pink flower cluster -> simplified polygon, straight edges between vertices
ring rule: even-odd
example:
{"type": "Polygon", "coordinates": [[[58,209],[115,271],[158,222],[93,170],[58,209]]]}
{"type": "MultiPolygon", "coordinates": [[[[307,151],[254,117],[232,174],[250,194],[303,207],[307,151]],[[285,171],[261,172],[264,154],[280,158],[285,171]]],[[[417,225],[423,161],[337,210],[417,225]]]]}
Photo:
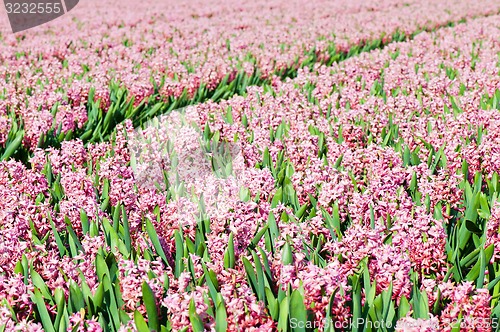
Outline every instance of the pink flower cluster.
{"type": "MultiPolygon", "coordinates": [[[[74,14],[94,9],[97,18],[86,21],[65,19],[60,31],[58,22],[26,33],[26,38],[4,37],[4,78],[19,70],[22,77],[7,84],[9,98],[3,101],[4,113],[12,109],[23,116],[28,134],[24,142],[34,150],[28,166],[12,159],[0,162],[0,321],[10,329],[42,329],[33,319],[32,283],[16,272],[18,263],[26,259],[52,292],[60,288],[67,298],[72,284],[83,285],[82,275],[94,295],[100,282],[95,262],[100,250],[115,253],[124,313],[132,318],[136,309],[145,314],[141,287],[146,281],[175,331],[190,325],[190,304],[206,330],[214,330],[212,289],[202,282],[212,270],[226,309],[228,330],[274,330],[278,325],[247,276],[248,269],[263,265],[271,292],[300,291],[305,306],[317,324],[327,317],[343,322],[353,317],[349,304],[353,299],[350,279],[365,267],[366,284],[375,285],[375,296],[392,289],[391,298],[397,305],[411,297],[414,289],[427,293],[430,311],[438,300],[442,309],[427,320],[412,318],[410,312],[398,322],[397,331],[451,330],[451,324],[462,318],[461,331],[482,330],[476,323],[491,317],[491,298],[485,284],[479,288],[470,281],[452,282],[448,236],[456,216],[464,212],[464,181],[472,183],[477,171],[490,181],[500,170],[500,113],[493,107],[481,106],[499,90],[500,15],[492,16],[418,35],[414,40],[392,44],[327,67],[320,64],[299,71],[296,79],[274,80],[268,87],[249,86],[247,94],[216,103],[210,101],[184,110],[195,128],[208,128],[238,149],[238,158],[233,159],[236,178],[221,179],[204,172],[206,165],[179,170],[181,181],[158,189],[140,185],[129,141],[135,133],[130,120],[119,126],[110,141],[85,145],[78,139],[63,142],[60,148],[36,149],[37,137],[57,121],[67,130],[85,123],[84,101],[90,85],[103,97],[110,79],[120,80],[139,99],[151,94],[149,77],[171,77],[162,94],[175,95],[178,85],[194,90],[202,84],[215,84],[245,61],[244,54],[253,54],[260,69],[267,74],[286,65],[306,48],[321,47],[321,38],[336,32],[335,40],[343,50],[358,42],[403,28],[410,32],[423,25],[433,28],[456,18],[489,14],[498,10],[495,2],[410,1],[406,7],[398,1],[368,2],[314,2],[309,9],[297,2],[255,2],[233,6],[142,2],[135,11],[146,13],[139,19],[124,9],[136,8],[126,1],[122,7],[84,2],[74,14]],[[114,220],[127,219],[134,256],[126,259],[102,232],[92,235],[85,233],[84,219],[101,230],[111,224],[116,233],[124,231],[114,220]],[[60,255],[56,231],[64,232],[70,224],[81,244],[76,256],[60,255]],[[144,225],[148,220],[154,227],[167,262],[145,259],[154,240],[144,225]],[[200,240],[199,203],[203,197],[206,201],[205,215],[210,228],[200,240]],[[202,254],[191,252],[178,260],[175,254],[203,241],[202,254]],[[31,94],[23,90],[44,78],[46,86],[31,94]],[[58,101],[63,105],[54,119],[50,111],[58,101]],[[256,241],[255,237],[266,224],[270,231],[256,241]],[[257,39],[264,37],[269,43],[260,49],[257,39]],[[231,245],[234,262],[226,266],[231,245]],[[196,70],[191,74],[182,63],[190,63],[196,70]],[[13,53],[31,50],[18,60],[13,53]],[[414,12],[410,22],[399,19],[414,12]],[[333,293],[332,312],[326,312],[333,293]],[[463,178],[465,164],[470,177],[463,178]],[[375,20],[360,26],[370,16],[375,20]],[[202,169],[202,175],[188,173],[202,169]],[[173,271],[182,264],[184,271],[173,271]]],[[[199,152],[195,129],[178,133],[179,160],[199,161],[185,151],[199,152]]],[[[486,245],[498,243],[499,207],[493,203],[486,222],[486,245]]],[[[68,318],[73,330],[99,330],[98,322],[77,311],[68,318]]],[[[135,330],[134,322],[128,322],[120,330],[135,330]]],[[[171,162],[146,153],[147,160],[171,162]]],[[[159,136],[161,141],[167,139],[168,128],[159,136]]],[[[362,304],[367,303],[368,294],[362,293],[362,304]]],[[[492,262],[499,258],[496,247],[492,262]]]]}
{"type": "MultiPolygon", "coordinates": [[[[251,75],[257,71],[264,77],[269,77],[282,70],[297,67],[309,61],[311,56],[326,61],[333,52],[347,52],[351,48],[373,40],[390,41],[395,32],[411,34],[422,29],[431,29],[464,19],[497,13],[500,9],[498,3],[491,0],[471,1],[398,1],[394,0],[374,1],[313,1],[306,6],[300,1],[259,1],[246,4],[235,1],[222,3],[158,1],[122,1],[101,3],[97,1],[86,1],[58,20],[19,34],[3,33],[0,73],[2,80],[4,98],[0,101],[0,144],[4,143],[12,121],[6,116],[12,112],[23,119],[25,128],[24,146],[32,150],[37,146],[41,136],[53,128],[64,133],[84,127],[87,117],[85,105],[91,88],[95,89],[94,99],[101,99],[101,105],[105,110],[110,104],[109,84],[117,82],[128,90],[136,105],[155,93],[155,86],[163,82],[159,97],[180,97],[185,90],[191,97],[202,85],[213,91],[226,77],[233,80],[240,71],[251,75]]],[[[8,30],[4,21],[3,30],[8,30]]]]}

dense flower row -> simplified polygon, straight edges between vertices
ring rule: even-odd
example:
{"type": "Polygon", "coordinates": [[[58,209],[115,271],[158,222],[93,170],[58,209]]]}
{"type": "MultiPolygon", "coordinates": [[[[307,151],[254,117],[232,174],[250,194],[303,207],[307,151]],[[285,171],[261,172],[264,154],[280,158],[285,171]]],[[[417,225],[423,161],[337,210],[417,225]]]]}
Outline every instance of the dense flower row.
{"type": "MultiPolygon", "coordinates": [[[[210,110],[221,117],[213,126],[221,129],[221,135],[231,139],[236,131],[241,138],[251,131],[253,140],[241,151],[269,149],[272,158],[276,160],[279,151],[285,150],[296,171],[291,178],[300,204],[317,205],[349,222],[342,242],[325,243],[324,247],[348,260],[352,269],[368,256],[371,281],[376,281],[377,294],[390,288],[395,302],[412,295],[412,271],[417,273],[418,285],[426,291],[431,308],[441,296],[438,320],[442,331],[461,317],[466,321],[464,330],[481,330],[473,325],[486,322],[490,314],[488,292],[484,289],[476,292],[468,282],[474,281],[480,289],[495,278],[481,280],[470,270],[475,260],[464,266],[455,266],[452,256],[465,257],[470,252],[484,245],[485,267],[491,258],[490,274],[498,275],[497,255],[490,245],[496,243],[498,228],[496,221],[496,198],[499,148],[497,143],[500,100],[498,20],[496,16],[430,34],[418,35],[413,42],[391,44],[384,50],[367,53],[330,67],[319,66],[313,73],[301,72],[295,80],[276,84],[274,97],[257,90],[243,98],[222,102],[210,110]],[[224,122],[228,105],[232,110],[232,119],[243,119],[249,125],[228,127],[224,122]],[[467,238],[467,228],[480,233],[483,240],[467,238]],[[285,127],[287,136],[277,141],[275,135],[285,127]],[[455,237],[469,239],[470,243],[457,243],[455,237]],[[477,223],[477,228],[467,225],[466,220],[477,223]],[[456,298],[446,300],[445,294],[455,294],[456,298]],[[450,283],[450,274],[456,283],[450,283]]],[[[329,233],[321,222],[311,234],[329,233]]],[[[303,250],[302,239],[297,239],[295,251],[303,250]]],[[[247,156],[258,163],[261,159],[258,153],[247,156]]]]}
{"type": "Polygon", "coordinates": [[[246,4],[227,2],[217,4],[191,1],[183,3],[158,1],[104,3],[85,1],[64,17],[44,26],[16,35],[7,33],[2,36],[2,49],[0,73],[3,89],[0,107],[0,146],[5,144],[12,125],[24,128],[22,143],[29,151],[38,146],[51,146],[50,140],[42,136],[53,130],[65,132],[97,129],[85,126],[92,120],[90,113],[94,105],[87,102],[89,98],[101,101],[97,108],[107,109],[115,98],[109,87],[115,81],[126,88],[136,107],[144,100],[187,97],[192,100],[200,91],[214,91],[219,86],[236,79],[239,73],[253,77],[250,82],[280,73],[293,73],[297,67],[319,61],[328,62],[356,47],[363,50],[363,44],[373,42],[372,46],[415,33],[422,29],[431,29],[464,19],[497,13],[500,7],[495,1],[387,1],[313,1],[304,6],[302,1],[259,1],[246,4]]]}
{"type": "MultiPolygon", "coordinates": [[[[138,157],[132,148],[139,134],[128,120],[118,127],[110,142],[84,144],[80,139],[63,141],[60,148],[35,149],[28,165],[12,159],[0,163],[0,324],[11,330],[61,329],[92,330],[160,330],[160,324],[171,330],[285,330],[306,322],[324,331],[329,321],[344,327],[364,316],[373,323],[380,319],[397,330],[450,331],[455,323],[462,319],[461,331],[490,331],[490,318],[498,319],[499,268],[498,237],[500,207],[496,202],[500,190],[499,173],[498,123],[500,119],[499,15],[416,36],[414,40],[390,45],[328,67],[320,64],[311,69],[300,70],[296,78],[248,89],[248,94],[217,103],[208,102],[170,114],[144,130],[138,157]],[[228,177],[206,171],[218,159],[214,149],[221,144],[233,153],[228,177]],[[165,166],[165,177],[154,177],[146,163],[165,166]],[[160,188],[139,185],[138,178],[152,175],[160,188]]],[[[380,12],[402,7],[395,3],[380,4],[380,12]]],[[[362,13],[369,5],[354,5],[345,10],[362,13]]]]}

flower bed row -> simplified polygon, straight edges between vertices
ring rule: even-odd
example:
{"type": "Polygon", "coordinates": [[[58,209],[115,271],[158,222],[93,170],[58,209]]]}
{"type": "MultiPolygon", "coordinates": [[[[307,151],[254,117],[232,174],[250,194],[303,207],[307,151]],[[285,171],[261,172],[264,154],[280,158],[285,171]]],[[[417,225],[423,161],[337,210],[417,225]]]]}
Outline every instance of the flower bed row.
{"type": "Polygon", "coordinates": [[[320,65],[299,71],[296,78],[250,88],[246,96],[236,96],[218,103],[208,102],[170,113],[142,131],[135,130],[130,120],[119,126],[107,142],[84,143],[80,140],[62,140],[60,148],[37,149],[27,165],[13,159],[0,163],[0,295],[0,323],[5,329],[84,330],[267,330],[348,330],[384,324],[390,330],[490,331],[499,316],[498,207],[498,129],[500,99],[498,15],[417,36],[414,40],[359,55],[329,67],[320,65]],[[160,188],[141,187],[137,180],[149,162],[166,168],[160,188]],[[217,172],[192,174],[216,164],[220,143],[236,147],[224,175],[217,172]],[[130,147],[139,134],[145,135],[145,141],[153,155],[132,153],[130,147]],[[174,136],[162,130],[161,124],[182,126],[174,136]],[[173,172],[176,164],[187,166],[173,172]]]}
{"type": "Polygon", "coordinates": [[[276,77],[293,77],[299,68],[320,62],[328,64],[411,36],[423,30],[430,30],[474,17],[497,13],[500,8],[495,1],[409,1],[404,3],[392,1],[348,1],[337,2],[319,1],[303,6],[301,2],[276,2],[262,1],[244,5],[240,4],[174,3],[127,2],[99,4],[92,0],[82,3],[66,16],[45,26],[16,35],[6,34],[2,37],[2,65],[0,69],[3,85],[0,107],[0,143],[3,159],[7,159],[21,146],[15,157],[26,162],[29,152],[38,147],[58,147],[61,141],[79,137],[85,142],[106,140],[116,124],[130,117],[136,125],[166,110],[211,99],[216,100],[228,98],[234,94],[244,94],[247,86],[264,84],[276,77]],[[9,132],[12,138],[13,146],[6,143],[9,132]],[[159,99],[163,106],[152,107],[159,99]]]}

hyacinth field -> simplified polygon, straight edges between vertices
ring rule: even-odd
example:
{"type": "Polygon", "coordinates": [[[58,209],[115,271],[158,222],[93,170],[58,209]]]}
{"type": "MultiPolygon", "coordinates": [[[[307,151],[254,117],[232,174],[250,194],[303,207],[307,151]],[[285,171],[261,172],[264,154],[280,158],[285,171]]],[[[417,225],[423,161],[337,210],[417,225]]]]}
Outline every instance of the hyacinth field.
{"type": "Polygon", "coordinates": [[[14,34],[3,21],[0,31],[0,331],[471,331],[498,331],[500,324],[500,2],[491,0],[388,0],[234,1],[86,1],[64,16],[39,27],[14,34]]]}

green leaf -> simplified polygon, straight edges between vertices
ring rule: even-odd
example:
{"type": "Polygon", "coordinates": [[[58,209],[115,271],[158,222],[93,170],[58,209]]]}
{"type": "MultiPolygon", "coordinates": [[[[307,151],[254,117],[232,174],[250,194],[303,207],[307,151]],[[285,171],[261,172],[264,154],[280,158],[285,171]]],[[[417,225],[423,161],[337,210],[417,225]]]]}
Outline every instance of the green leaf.
{"type": "Polygon", "coordinates": [[[107,218],[102,218],[102,225],[103,227],[106,240],[112,252],[115,252],[115,249],[119,247],[119,238],[118,234],[111,224],[107,218]]]}
{"type": "Polygon", "coordinates": [[[149,237],[156,251],[156,252],[162,259],[167,265],[169,263],[168,262],[165,254],[159,240],[158,236],[154,227],[149,219],[146,219],[145,227],[149,237]]]}
{"type": "Polygon", "coordinates": [[[90,224],[89,223],[88,217],[84,209],[82,208],[80,211],[80,218],[82,226],[82,230],[83,234],[87,234],[89,231],[90,224]]]}
{"type": "Polygon", "coordinates": [[[24,130],[22,130],[17,132],[15,138],[12,142],[8,142],[5,150],[3,156],[2,154],[1,160],[6,160],[11,157],[20,146],[22,142],[22,140],[24,136],[24,130]]]}
{"type": "Polygon", "coordinates": [[[109,277],[109,270],[105,260],[100,253],[99,255],[96,255],[95,263],[96,267],[96,273],[98,277],[98,280],[102,282],[103,280],[104,275],[108,275],[109,277]]]}
{"type": "Polygon", "coordinates": [[[478,289],[483,288],[484,284],[485,272],[487,268],[486,266],[489,262],[486,261],[486,257],[485,250],[484,251],[481,247],[479,264],[480,266],[479,275],[477,279],[477,283],[476,286],[478,289]]]}
{"type": "Polygon", "coordinates": [[[227,314],[226,309],[223,298],[222,298],[221,294],[217,294],[216,305],[216,311],[215,328],[216,332],[223,332],[227,331],[227,325],[228,327],[227,318],[227,314]]]}
{"type": "Polygon", "coordinates": [[[159,329],[158,311],[154,294],[152,290],[145,280],[142,285],[143,302],[144,302],[146,308],[148,319],[149,324],[149,328],[152,330],[158,331],[159,329]]]}
{"type": "Polygon", "coordinates": [[[202,262],[204,273],[206,283],[209,289],[209,292],[211,297],[215,304],[215,302],[218,294],[217,290],[218,286],[218,282],[215,273],[211,270],[207,269],[206,265],[202,262]]]}
{"type": "Polygon", "coordinates": [[[228,269],[229,268],[233,269],[235,266],[235,259],[234,246],[234,242],[233,233],[231,232],[229,236],[228,242],[228,246],[224,255],[224,268],[228,269]]]}
{"type": "Polygon", "coordinates": [[[286,331],[288,330],[288,326],[289,306],[289,298],[285,296],[280,303],[279,309],[279,313],[278,326],[277,325],[278,331],[286,331]]]}
{"type": "Polygon", "coordinates": [[[98,308],[102,306],[104,297],[104,285],[101,283],[100,283],[95,292],[92,300],[97,309],[98,308]]]}
{"type": "Polygon", "coordinates": [[[204,332],[204,325],[200,317],[196,311],[195,303],[193,298],[192,298],[189,305],[189,318],[192,326],[193,332],[204,332]]]}
{"type": "MultiPolygon", "coordinates": [[[[417,289],[413,298],[413,305],[414,313],[413,318],[419,319],[417,318],[428,319],[429,317],[429,311],[428,298],[426,293],[425,290],[421,291],[417,289]]],[[[416,287],[413,288],[416,289],[416,287]]]]}
{"type": "Polygon", "coordinates": [[[400,300],[399,306],[398,309],[398,318],[401,318],[406,317],[407,313],[409,312],[411,308],[407,298],[403,295],[400,300]]]}
{"type": "Polygon", "coordinates": [[[54,297],[57,310],[57,314],[55,319],[54,328],[57,330],[61,330],[61,328],[66,324],[61,324],[64,312],[66,312],[66,300],[64,295],[64,291],[60,288],[56,288],[54,292],[54,297]]]}
{"type": "Polygon", "coordinates": [[[33,301],[36,305],[40,318],[43,327],[46,332],[55,332],[52,322],[44,302],[42,295],[39,290],[35,287],[32,298],[33,301]]]}
{"type": "Polygon", "coordinates": [[[80,275],[81,285],[83,297],[85,300],[85,302],[88,306],[89,304],[89,299],[92,299],[92,291],[91,291],[86,279],[85,276],[80,268],[78,268],[78,274],[80,275]]]}
{"type": "Polygon", "coordinates": [[[258,299],[264,302],[265,302],[265,284],[264,275],[261,262],[259,257],[254,253],[256,252],[252,252],[252,254],[255,265],[257,279],[257,283],[256,288],[257,286],[257,291],[258,299]]]}
{"type": "Polygon", "coordinates": [[[306,308],[304,304],[304,300],[302,294],[297,290],[293,290],[290,300],[290,320],[292,327],[292,331],[299,331],[304,332],[306,331],[305,327],[308,321],[307,316],[307,312],[306,308]],[[296,322],[298,324],[292,324],[296,322]]]}
{"type": "Polygon", "coordinates": [[[285,265],[289,265],[293,263],[293,256],[291,247],[288,242],[286,242],[283,247],[282,252],[282,264],[285,265]]]}
{"type": "Polygon", "coordinates": [[[183,238],[177,229],[176,231],[175,229],[174,235],[176,248],[175,265],[175,276],[178,278],[184,269],[183,259],[184,257],[184,243],[183,238]]]}
{"type": "Polygon", "coordinates": [[[53,299],[48,287],[47,286],[39,274],[32,268],[31,269],[31,279],[34,286],[37,287],[44,298],[50,301],[54,300],[53,299]]]}
{"type": "Polygon", "coordinates": [[[246,257],[242,257],[242,261],[244,265],[245,270],[247,274],[248,280],[249,278],[249,283],[256,293],[256,295],[258,291],[257,282],[257,277],[255,273],[254,269],[250,262],[246,257]]]}
{"type": "Polygon", "coordinates": [[[267,223],[256,235],[252,240],[250,246],[252,247],[256,247],[260,240],[267,230],[268,230],[269,226],[267,223]]]}
{"type": "Polygon", "coordinates": [[[130,231],[128,219],[125,209],[125,208],[122,204],[121,209],[122,207],[123,232],[124,234],[124,242],[127,250],[129,254],[132,252],[132,248],[131,241],[130,231]]]}
{"type": "Polygon", "coordinates": [[[325,324],[325,331],[332,332],[334,332],[334,324],[332,324],[334,321],[331,315],[335,299],[335,297],[339,289],[340,288],[336,288],[332,293],[330,297],[326,311],[325,324]]]}
{"type": "Polygon", "coordinates": [[[137,328],[138,332],[150,332],[150,330],[144,319],[144,318],[140,312],[136,310],[134,313],[134,322],[137,328]]]}
{"type": "Polygon", "coordinates": [[[343,156],[343,154],[339,156],[336,161],[333,167],[336,169],[340,169],[339,168],[342,162],[344,154],[343,156]]]}
{"type": "Polygon", "coordinates": [[[84,251],[82,246],[77,236],[72,227],[71,222],[67,216],[65,216],[65,220],[67,225],[67,231],[69,235],[69,242],[71,254],[72,258],[78,256],[79,252],[83,252],[84,251]]]}
{"type": "Polygon", "coordinates": [[[117,299],[115,295],[115,291],[108,275],[104,275],[103,279],[103,283],[105,291],[105,293],[108,292],[106,302],[107,310],[110,315],[111,321],[114,327],[118,329],[121,324],[120,322],[119,307],[117,304],[117,299]]]}
{"type": "Polygon", "coordinates": [[[47,214],[47,216],[51,225],[53,234],[59,251],[60,256],[63,257],[67,252],[67,251],[58,232],[57,231],[54,223],[51,218],[50,214],[47,214]]]}
{"type": "Polygon", "coordinates": [[[79,286],[73,281],[70,282],[69,290],[68,303],[73,310],[73,312],[76,312],[85,307],[85,303],[83,295],[81,290],[79,286]]]}
{"type": "Polygon", "coordinates": [[[271,208],[275,208],[279,203],[282,203],[283,199],[283,194],[282,189],[280,186],[276,191],[276,192],[272,199],[271,204],[271,208]]]}
{"type": "Polygon", "coordinates": [[[266,295],[267,307],[271,316],[275,322],[278,318],[279,312],[279,305],[278,301],[274,296],[274,295],[271,290],[267,287],[266,286],[265,291],[266,295]]]}

